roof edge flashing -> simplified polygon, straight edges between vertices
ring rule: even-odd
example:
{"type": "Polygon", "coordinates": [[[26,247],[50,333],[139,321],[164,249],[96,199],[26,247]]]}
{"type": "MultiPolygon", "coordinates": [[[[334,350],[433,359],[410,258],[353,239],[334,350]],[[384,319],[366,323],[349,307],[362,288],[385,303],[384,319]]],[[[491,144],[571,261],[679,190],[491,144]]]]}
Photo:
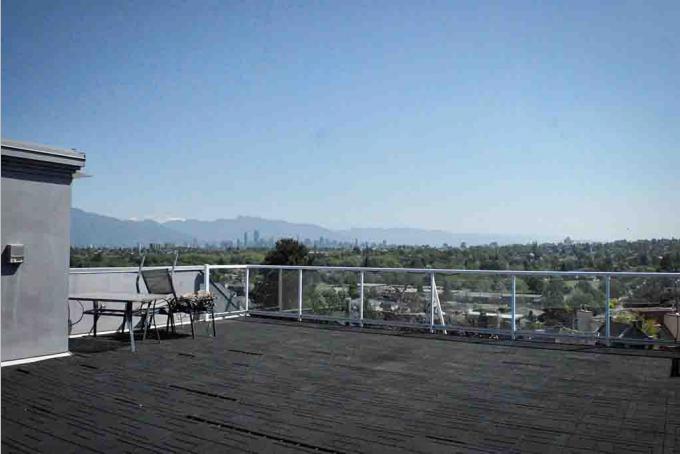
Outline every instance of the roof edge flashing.
{"type": "Polygon", "coordinates": [[[50,146],[4,139],[2,139],[2,157],[7,156],[20,159],[25,159],[35,161],[40,161],[59,165],[63,165],[80,169],[85,166],[86,157],[84,153],[50,146]]]}

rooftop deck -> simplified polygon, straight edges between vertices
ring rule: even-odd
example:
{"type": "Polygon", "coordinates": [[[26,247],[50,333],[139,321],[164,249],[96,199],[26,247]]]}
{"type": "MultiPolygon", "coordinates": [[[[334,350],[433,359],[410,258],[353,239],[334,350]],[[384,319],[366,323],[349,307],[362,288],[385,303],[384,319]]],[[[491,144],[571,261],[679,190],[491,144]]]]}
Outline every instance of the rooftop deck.
{"type": "Polygon", "coordinates": [[[138,353],[131,353],[126,343],[107,338],[71,339],[74,356],[2,369],[2,452],[114,452],[212,452],[216,451],[281,452],[627,452],[680,453],[680,378],[669,378],[670,360],[662,355],[576,346],[549,346],[466,341],[317,325],[252,319],[218,322],[218,337],[180,338],[140,343],[138,353]]]}

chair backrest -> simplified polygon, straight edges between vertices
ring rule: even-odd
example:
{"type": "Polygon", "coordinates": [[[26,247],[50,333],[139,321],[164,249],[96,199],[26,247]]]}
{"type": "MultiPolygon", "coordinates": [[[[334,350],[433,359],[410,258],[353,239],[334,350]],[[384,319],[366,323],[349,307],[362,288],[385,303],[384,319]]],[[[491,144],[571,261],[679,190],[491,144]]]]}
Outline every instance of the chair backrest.
{"type": "Polygon", "coordinates": [[[136,288],[138,293],[141,293],[139,282],[140,282],[140,277],[143,279],[149,293],[169,295],[170,294],[177,298],[177,297],[174,287],[173,277],[178,258],[178,251],[175,251],[175,258],[171,270],[166,269],[146,270],[143,269],[146,257],[146,255],[142,256],[142,259],[140,263],[136,280],[136,288]]]}
{"type": "Polygon", "coordinates": [[[142,277],[149,293],[160,294],[171,294],[176,297],[171,271],[163,267],[163,269],[141,270],[142,277]]]}

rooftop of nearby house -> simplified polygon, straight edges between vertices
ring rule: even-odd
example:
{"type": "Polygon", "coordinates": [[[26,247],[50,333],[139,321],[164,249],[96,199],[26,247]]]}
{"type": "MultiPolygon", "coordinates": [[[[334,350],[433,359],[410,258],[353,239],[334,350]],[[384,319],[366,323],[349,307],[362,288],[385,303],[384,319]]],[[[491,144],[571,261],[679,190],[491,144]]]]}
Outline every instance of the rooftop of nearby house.
{"type": "Polygon", "coordinates": [[[130,353],[127,342],[110,337],[71,339],[72,357],[2,368],[2,449],[8,451],[71,451],[200,452],[214,451],[289,452],[540,452],[562,448],[574,452],[677,452],[680,448],[680,378],[670,378],[670,357],[679,353],[475,339],[269,320],[254,318],[218,322],[218,337],[181,337],[139,342],[137,353],[130,353]]]}

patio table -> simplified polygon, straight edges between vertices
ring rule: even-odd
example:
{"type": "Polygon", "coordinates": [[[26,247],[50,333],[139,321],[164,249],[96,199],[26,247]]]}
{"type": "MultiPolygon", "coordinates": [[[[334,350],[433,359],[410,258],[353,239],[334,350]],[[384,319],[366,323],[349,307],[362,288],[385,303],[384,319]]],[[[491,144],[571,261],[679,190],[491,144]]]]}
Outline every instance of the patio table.
{"type": "Polygon", "coordinates": [[[143,307],[144,304],[150,304],[156,301],[168,298],[168,295],[160,294],[116,293],[118,292],[95,292],[93,293],[80,293],[70,294],[68,299],[74,301],[91,301],[93,306],[94,328],[94,335],[96,338],[97,332],[97,323],[99,316],[99,304],[104,302],[111,303],[125,304],[125,309],[120,310],[110,309],[105,310],[110,313],[104,315],[124,316],[123,327],[124,331],[126,321],[129,324],[131,351],[136,352],[134,337],[134,331],[132,321],[133,307],[133,303],[139,303],[143,307]]]}

